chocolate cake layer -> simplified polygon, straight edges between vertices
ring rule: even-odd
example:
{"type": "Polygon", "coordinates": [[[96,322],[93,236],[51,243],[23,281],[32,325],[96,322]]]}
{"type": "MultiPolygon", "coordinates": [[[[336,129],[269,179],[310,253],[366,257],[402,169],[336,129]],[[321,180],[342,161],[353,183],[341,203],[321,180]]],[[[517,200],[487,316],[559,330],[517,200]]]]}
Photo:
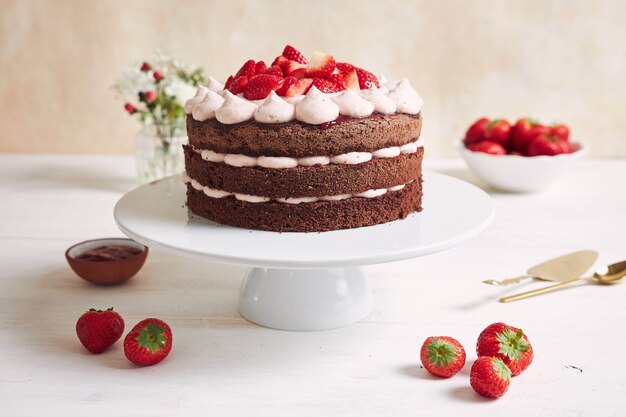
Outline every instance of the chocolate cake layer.
{"type": "Polygon", "coordinates": [[[222,163],[216,163],[203,160],[199,154],[192,150],[190,146],[185,146],[185,165],[188,176],[205,186],[234,193],[238,193],[275,198],[294,197],[314,197],[345,194],[355,194],[371,189],[381,189],[403,184],[420,177],[423,152],[423,147],[412,154],[404,154],[391,158],[380,158],[356,165],[332,165],[307,167],[303,166],[285,169],[269,169],[258,167],[235,167],[222,163]]]}
{"type": "Polygon", "coordinates": [[[191,185],[187,185],[187,204],[191,212],[216,222],[238,227],[283,232],[317,232],[359,227],[383,223],[404,218],[414,211],[421,211],[422,187],[421,175],[417,180],[399,191],[387,193],[377,198],[352,198],[340,201],[288,204],[276,202],[258,203],[251,203],[240,201],[231,196],[217,199],[206,196],[202,191],[195,190],[191,185]]]}
{"type": "Polygon", "coordinates": [[[190,144],[197,149],[207,149],[221,153],[233,153],[254,156],[286,156],[290,157],[329,156],[358,151],[369,152],[388,147],[404,145],[415,140],[420,136],[422,121],[421,115],[396,114],[392,115],[375,114],[364,118],[339,118],[334,124],[322,125],[310,125],[296,121],[278,124],[263,124],[252,121],[233,125],[220,124],[215,118],[200,123],[188,115],[187,122],[187,130],[190,144]]]}

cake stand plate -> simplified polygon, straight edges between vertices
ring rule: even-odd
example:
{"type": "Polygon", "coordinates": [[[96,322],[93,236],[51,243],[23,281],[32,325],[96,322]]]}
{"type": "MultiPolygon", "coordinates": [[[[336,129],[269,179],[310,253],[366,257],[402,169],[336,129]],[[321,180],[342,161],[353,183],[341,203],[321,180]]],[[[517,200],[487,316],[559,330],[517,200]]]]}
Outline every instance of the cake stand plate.
{"type": "Polygon", "coordinates": [[[207,261],[251,267],[243,279],[239,297],[239,313],[249,321],[276,329],[305,331],[337,328],[356,322],[369,314],[372,302],[371,291],[364,273],[360,266],[402,260],[441,251],[471,239],[487,227],[493,219],[494,210],[490,197],[482,190],[466,182],[436,172],[424,172],[424,212],[411,214],[406,219],[369,227],[318,233],[278,233],[231,227],[215,223],[188,212],[185,206],[186,187],[178,176],[168,177],[139,187],[123,196],[115,206],[114,214],[117,225],[127,236],[152,248],[207,261]]]}

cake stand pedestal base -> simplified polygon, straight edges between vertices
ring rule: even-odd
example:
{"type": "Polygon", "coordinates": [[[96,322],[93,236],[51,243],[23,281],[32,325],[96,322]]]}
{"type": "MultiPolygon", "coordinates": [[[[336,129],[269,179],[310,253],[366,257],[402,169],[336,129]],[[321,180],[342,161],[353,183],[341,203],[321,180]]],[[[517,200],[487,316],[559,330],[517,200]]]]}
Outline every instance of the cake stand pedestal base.
{"type": "Polygon", "coordinates": [[[279,269],[254,267],[248,270],[241,285],[238,307],[240,314],[249,321],[270,328],[293,331],[312,331],[332,329],[349,325],[362,319],[368,315],[371,309],[372,301],[371,291],[362,267],[341,267],[321,269],[279,269]]]}

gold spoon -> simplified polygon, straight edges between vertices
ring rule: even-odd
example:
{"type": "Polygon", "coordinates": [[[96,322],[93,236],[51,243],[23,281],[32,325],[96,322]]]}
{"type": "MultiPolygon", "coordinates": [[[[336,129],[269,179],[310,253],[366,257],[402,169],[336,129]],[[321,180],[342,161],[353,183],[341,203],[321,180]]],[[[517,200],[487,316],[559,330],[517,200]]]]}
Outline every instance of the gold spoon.
{"type": "Polygon", "coordinates": [[[577,285],[582,283],[599,284],[615,284],[626,276],[626,260],[609,265],[597,269],[592,277],[586,278],[580,278],[574,279],[555,285],[522,293],[507,297],[501,298],[500,302],[506,303],[554,291],[577,285]]]}
{"type": "Polygon", "coordinates": [[[501,280],[493,280],[495,279],[484,280],[483,283],[496,286],[503,286],[512,284],[516,284],[528,278],[536,278],[544,280],[562,282],[571,280],[575,277],[577,278],[584,274],[595,262],[598,256],[598,252],[591,250],[584,250],[571,253],[554,258],[532,267],[527,270],[527,274],[518,277],[501,280]]]}

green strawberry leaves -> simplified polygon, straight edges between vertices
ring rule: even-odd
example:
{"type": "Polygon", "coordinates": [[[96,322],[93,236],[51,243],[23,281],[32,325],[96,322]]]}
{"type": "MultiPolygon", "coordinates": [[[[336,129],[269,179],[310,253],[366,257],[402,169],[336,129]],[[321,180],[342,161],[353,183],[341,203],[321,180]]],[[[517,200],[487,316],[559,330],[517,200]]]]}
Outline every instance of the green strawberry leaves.
{"type": "Polygon", "coordinates": [[[153,353],[165,348],[165,342],[167,338],[164,333],[166,328],[155,323],[148,322],[146,326],[140,330],[138,335],[135,339],[139,345],[147,348],[153,353]]]}
{"type": "Polygon", "coordinates": [[[508,366],[499,358],[492,358],[492,364],[496,372],[502,380],[510,380],[511,378],[511,372],[508,366]]]}
{"type": "Polygon", "coordinates": [[[456,362],[457,358],[456,347],[449,343],[442,340],[432,339],[427,348],[428,350],[427,357],[430,363],[434,363],[437,368],[442,367],[440,366],[447,367],[451,363],[456,362]]]}
{"type": "Polygon", "coordinates": [[[505,354],[510,360],[520,360],[522,352],[527,352],[529,349],[529,342],[523,338],[523,332],[520,328],[517,332],[513,332],[510,328],[502,328],[502,333],[497,333],[496,337],[500,344],[499,353],[505,354]]]}

